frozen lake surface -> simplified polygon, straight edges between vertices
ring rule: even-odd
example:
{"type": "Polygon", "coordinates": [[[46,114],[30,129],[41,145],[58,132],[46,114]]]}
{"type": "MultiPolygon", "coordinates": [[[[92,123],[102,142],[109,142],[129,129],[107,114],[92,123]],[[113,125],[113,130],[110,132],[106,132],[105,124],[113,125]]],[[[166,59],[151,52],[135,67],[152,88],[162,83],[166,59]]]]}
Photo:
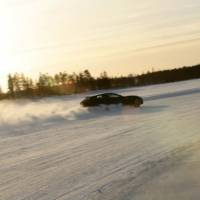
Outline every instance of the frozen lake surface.
{"type": "Polygon", "coordinates": [[[113,91],[125,95],[138,95],[143,97],[145,101],[141,108],[124,107],[112,105],[108,108],[102,107],[89,109],[80,107],[79,103],[85,95],[76,95],[41,99],[32,101],[28,100],[6,101],[0,101],[0,200],[104,200],[159,200],[163,199],[178,200],[190,199],[199,200],[200,192],[200,175],[198,171],[200,164],[200,79],[175,83],[117,90],[113,91]]]}

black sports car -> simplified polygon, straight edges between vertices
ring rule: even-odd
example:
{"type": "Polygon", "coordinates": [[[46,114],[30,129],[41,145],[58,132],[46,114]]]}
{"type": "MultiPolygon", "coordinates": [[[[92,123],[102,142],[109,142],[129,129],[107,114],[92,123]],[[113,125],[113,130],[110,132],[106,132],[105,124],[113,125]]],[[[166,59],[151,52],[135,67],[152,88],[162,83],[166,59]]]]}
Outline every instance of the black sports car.
{"type": "Polygon", "coordinates": [[[81,105],[85,107],[89,107],[98,106],[102,104],[108,105],[112,104],[116,104],[131,105],[135,107],[140,107],[143,103],[143,99],[141,97],[137,96],[123,96],[113,93],[106,93],[102,94],[99,94],[94,96],[86,97],[81,103],[81,105]]]}

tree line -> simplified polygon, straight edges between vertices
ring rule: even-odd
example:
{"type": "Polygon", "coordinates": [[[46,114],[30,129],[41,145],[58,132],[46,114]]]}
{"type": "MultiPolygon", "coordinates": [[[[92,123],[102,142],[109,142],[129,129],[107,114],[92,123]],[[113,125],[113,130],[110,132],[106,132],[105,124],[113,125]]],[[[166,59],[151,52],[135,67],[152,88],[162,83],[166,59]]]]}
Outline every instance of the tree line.
{"type": "Polygon", "coordinates": [[[174,69],[159,71],[155,71],[149,72],[139,75],[135,75],[131,74],[127,76],[113,77],[108,76],[107,72],[103,72],[97,77],[92,76],[89,70],[85,70],[79,73],[74,73],[60,72],[54,75],[50,75],[47,73],[41,73],[36,81],[26,75],[17,73],[8,75],[8,92],[4,93],[0,90],[0,99],[9,98],[22,98],[27,97],[31,98],[36,97],[40,97],[56,95],[65,95],[85,92],[93,90],[112,89],[132,87],[137,86],[141,86],[153,84],[167,83],[172,82],[200,78],[200,65],[194,65],[196,66],[185,67],[174,69]]]}

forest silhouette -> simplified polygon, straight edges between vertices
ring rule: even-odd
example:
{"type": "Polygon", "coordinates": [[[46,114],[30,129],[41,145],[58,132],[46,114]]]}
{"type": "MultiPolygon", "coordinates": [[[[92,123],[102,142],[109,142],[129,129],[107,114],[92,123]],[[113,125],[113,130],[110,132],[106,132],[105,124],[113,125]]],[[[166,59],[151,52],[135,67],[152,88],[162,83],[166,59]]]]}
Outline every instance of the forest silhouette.
{"type": "Polygon", "coordinates": [[[93,77],[89,70],[85,70],[79,73],[74,73],[60,72],[54,75],[50,75],[47,73],[41,73],[36,81],[29,77],[24,74],[17,73],[13,74],[9,74],[7,82],[8,86],[8,90],[6,93],[0,92],[0,99],[6,99],[27,98],[42,97],[58,95],[67,95],[86,92],[94,90],[112,89],[133,87],[140,86],[173,82],[200,78],[200,64],[198,65],[179,68],[160,71],[149,71],[140,75],[135,75],[131,74],[127,76],[113,77],[108,76],[106,71],[102,72],[98,77],[93,77]]]}

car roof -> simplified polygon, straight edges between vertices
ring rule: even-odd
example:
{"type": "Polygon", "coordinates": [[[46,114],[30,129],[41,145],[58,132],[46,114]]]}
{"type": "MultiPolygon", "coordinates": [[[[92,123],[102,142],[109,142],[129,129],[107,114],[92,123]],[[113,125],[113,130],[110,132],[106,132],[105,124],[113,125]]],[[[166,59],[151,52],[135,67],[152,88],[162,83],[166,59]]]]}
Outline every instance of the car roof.
{"type": "Polygon", "coordinates": [[[115,95],[122,96],[116,93],[101,93],[93,96],[88,96],[88,98],[93,98],[99,96],[104,96],[111,95],[115,95]]]}

